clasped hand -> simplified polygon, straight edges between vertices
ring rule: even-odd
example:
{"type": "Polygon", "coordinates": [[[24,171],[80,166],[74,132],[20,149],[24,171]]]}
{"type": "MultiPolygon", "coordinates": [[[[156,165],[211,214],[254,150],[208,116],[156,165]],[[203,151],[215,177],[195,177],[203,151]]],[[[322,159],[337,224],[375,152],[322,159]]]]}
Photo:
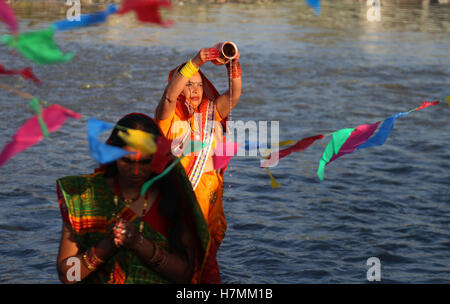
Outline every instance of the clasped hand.
{"type": "Polygon", "coordinates": [[[112,230],[114,237],[114,243],[116,247],[126,247],[128,248],[134,245],[139,235],[137,228],[135,225],[124,219],[120,218],[116,222],[112,230]]]}

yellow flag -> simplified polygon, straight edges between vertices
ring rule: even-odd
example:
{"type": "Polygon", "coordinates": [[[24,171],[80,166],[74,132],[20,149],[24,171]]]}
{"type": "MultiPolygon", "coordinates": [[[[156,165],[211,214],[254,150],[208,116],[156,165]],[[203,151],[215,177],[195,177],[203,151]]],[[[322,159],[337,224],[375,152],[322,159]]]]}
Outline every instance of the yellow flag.
{"type": "Polygon", "coordinates": [[[287,141],[283,141],[279,142],[279,147],[283,147],[294,143],[297,141],[295,140],[285,140],[287,141]]]}
{"type": "Polygon", "coordinates": [[[268,167],[266,167],[267,174],[268,174],[271,180],[271,185],[272,189],[278,188],[282,185],[280,184],[275,180],[268,167]]]}
{"type": "Polygon", "coordinates": [[[140,130],[128,129],[127,131],[128,133],[121,131],[118,132],[119,137],[123,139],[128,145],[142,152],[149,154],[154,154],[157,148],[155,142],[154,135],[140,130]]]}

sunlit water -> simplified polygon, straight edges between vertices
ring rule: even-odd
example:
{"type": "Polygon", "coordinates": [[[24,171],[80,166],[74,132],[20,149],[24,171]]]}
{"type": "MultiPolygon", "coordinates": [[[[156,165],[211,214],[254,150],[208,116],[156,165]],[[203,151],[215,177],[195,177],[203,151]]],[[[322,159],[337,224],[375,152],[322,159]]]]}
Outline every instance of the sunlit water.
{"type": "MultiPolygon", "coordinates": [[[[113,16],[102,26],[56,34],[56,39],[63,50],[77,52],[71,63],[45,66],[31,65],[44,84],[40,87],[16,77],[1,77],[0,82],[29,93],[49,103],[57,103],[87,116],[114,122],[128,112],[137,111],[152,114],[166,84],[169,70],[191,57],[202,47],[210,47],[219,41],[230,40],[236,42],[240,50],[243,73],[243,93],[239,104],[232,114],[233,120],[280,121],[280,140],[301,138],[377,121],[414,108],[423,101],[442,100],[450,93],[450,5],[385,5],[383,0],[380,22],[367,22],[365,1],[324,1],[321,14],[317,16],[301,1],[269,4],[175,4],[173,10],[164,10],[164,19],[175,21],[175,26],[168,28],[137,24],[132,16],[113,16]]],[[[400,118],[385,145],[348,154],[327,167],[324,181],[320,182],[316,175],[319,160],[329,138],[314,144],[308,150],[288,156],[271,170],[282,187],[274,190],[270,188],[268,177],[255,157],[240,157],[233,159],[225,177],[224,205],[229,227],[218,257],[224,283],[365,283],[368,257],[378,257],[381,261],[381,282],[408,283],[450,283],[450,199],[449,106],[443,104],[400,118]]],[[[61,222],[55,191],[55,180],[60,176],[90,173],[96,165],[89,155],[85,121],[70,120],[48,139],[16,156],[0,170],[0,283],[58,283],[55,264],[60,235],[61,222]]],[[[2,147],[33,113],[27,101],[5,91],[0,91],[0,134],[2,147]]],[[[64,18],[64,7],[47,1],[44,6],[36,2],[32,5],[15,4],[22,31],[44,28],[51,21],[64,18]]],[[[203,70],[221,91],[226,90],[226,72],[224,67],[207,64],[203,70]]],[[[13,55],[3,44],[0,48],[0,62],[9,68],[25,67],[30,64],[19,55],[13,55]]],[[[6,27],[1,25],[0,34],[6,33],[6,27]]],[[[88,9],[104,9],[103,4],[88,9]]]]}

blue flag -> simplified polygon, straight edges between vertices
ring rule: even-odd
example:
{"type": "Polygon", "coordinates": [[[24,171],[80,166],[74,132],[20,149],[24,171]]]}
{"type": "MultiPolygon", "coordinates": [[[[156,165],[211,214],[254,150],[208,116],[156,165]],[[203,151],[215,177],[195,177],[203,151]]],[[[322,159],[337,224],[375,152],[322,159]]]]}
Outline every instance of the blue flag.
{"type": "Polygon", "coordinates": [[[306,0],[306,2],[310,7],[314,8],[314,11],[316,15],[319,15],[321,10],[320,0],[306,0]]]}
{"type": "Polygon", "coordinates": [[[80,16],[80,21],[75,20],[71,21],[65,19],[65,20],[58,21],[53,23],[54,26],[57,31],[71,30],[71,29],[83,27],[90,26],[105,22],[108,16],[117,12],[117,7],[114,5],[109,5],[107,11],[102,11],[90,14],[85,14],[80,16]]]}
{"type": "Polygon", "coordinates": [[[87,122],[87,129],[90,151],[91,156],[98,162],[101,164],[109,163],[134,152],[130,152],[123,149],[119,147],[108,145],[98,140],[100,134],[113,128],[114,128],[114,124],[98,120],[94,118],[89,118],[87,122]]]}
{"type": "Polygon", "coordinates": [[[394,126],[395,119],[401,116],[409,114],[407,113],[409,112],[405,112],[403,113],[399,113],[386,119],[383,123],[376,135],[375,135],[370,138],[364,143],[358,146],[357,149],[361,149],[368,148],[374,146],[380,146],[384,144],[394,126]]]}

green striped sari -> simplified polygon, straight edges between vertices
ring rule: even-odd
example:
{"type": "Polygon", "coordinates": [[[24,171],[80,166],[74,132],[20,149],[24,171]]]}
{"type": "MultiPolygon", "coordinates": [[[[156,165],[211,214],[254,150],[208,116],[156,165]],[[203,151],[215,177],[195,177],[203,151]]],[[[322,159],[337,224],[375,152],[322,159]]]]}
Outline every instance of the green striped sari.
{"type": "MultiPolygon", "coordinates": [[[[102,172],[97,172],[90,175],[64,177],[57,180],[58,193],[60,204],[64,198],[69,220],[75,235],[75,240],[81,253],[85,251],[107,236],[107,227],[115,222],[114,213],[128,220],[138,227],[141,218],[133,212],[119,199],[118,209],[114,204],[113,199],[114,195],[108,186],[102,172]]],[[[131,249],[119,248],[117,254],[84,279],[80,283],[96,283],[100,284],[109,283],[143,284],[152,283],[172,283],[168,279],[160,274],[144,263],[140,259],[131,249]]],[[[175,170],[172,174],[174,189],[182,193],[187,213],[187,220],[196,236],[196,242],[198,246],[198,256],[195,262],[194,275],[191,282],[196,283],[201,276],[207,251],[209,247],[210,238],[208,228],[189,181],[182,167],[178,164],[173,170],[175,170]]],[[[169,242],[167,238],[145,222],[144,223],[143,235],[146,239],[151,240],[165,250],[169,250],[169,242]]]]}

